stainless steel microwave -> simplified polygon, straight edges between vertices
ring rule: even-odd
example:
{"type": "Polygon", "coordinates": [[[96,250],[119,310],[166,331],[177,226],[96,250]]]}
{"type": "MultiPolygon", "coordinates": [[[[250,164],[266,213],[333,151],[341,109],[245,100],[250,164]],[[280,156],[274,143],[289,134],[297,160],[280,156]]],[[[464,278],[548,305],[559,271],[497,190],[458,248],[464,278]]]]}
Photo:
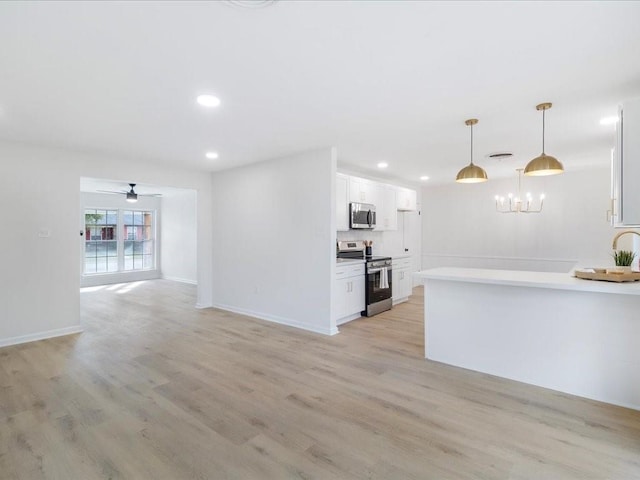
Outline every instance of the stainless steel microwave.
{"type": "Polygon", "coordinates": [[[376,209],[374,205],[361,203],[350,203],[350,220],[349,225],[350,229],[373,229],[376,225],[376,209]]]}

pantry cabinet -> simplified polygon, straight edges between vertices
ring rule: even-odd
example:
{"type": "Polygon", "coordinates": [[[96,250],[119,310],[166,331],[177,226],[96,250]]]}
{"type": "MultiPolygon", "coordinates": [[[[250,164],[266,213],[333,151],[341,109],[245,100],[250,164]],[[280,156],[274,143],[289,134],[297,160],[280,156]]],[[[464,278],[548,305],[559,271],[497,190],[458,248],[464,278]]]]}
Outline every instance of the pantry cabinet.
{"type": "Polygon", "coordinates": [[[613,227],[640,227],[640,189],[638,185],[640,177],[640,99],[625,102],[619,109],[619,118],[616,135],[616,146],[613,152],[612,165],[612,205],[610,213],[613,227]]]}

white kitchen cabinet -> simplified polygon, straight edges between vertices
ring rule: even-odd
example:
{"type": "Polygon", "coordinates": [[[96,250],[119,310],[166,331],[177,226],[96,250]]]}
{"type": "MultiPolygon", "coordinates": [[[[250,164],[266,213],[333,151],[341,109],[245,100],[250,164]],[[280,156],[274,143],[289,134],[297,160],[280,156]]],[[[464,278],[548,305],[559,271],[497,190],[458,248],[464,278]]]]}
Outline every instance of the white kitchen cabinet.
{"type": "Polygon", "coordinates": [[[640,99],[626,102],[619,108],[619,121],[617,127],[617,139],[612,162],[612,204],[611,219],[614,227],[640,227],[640,189],[638,185],[640,177],[640,99]]]}
{"type": "Polygon", "coordinates": [[[349,177],[342,174],[337,174],[336,181],[336,227],[337,231],[349,231],[349,177]]]}
{"type": "Polygon", "coordinates": [[[367,179],[356,177],[349,177],[349,196],[350,202],[366,203],[375,205],[377,207],[381,201],[382,193],[382,186],[378,183],[367,179]]]}
{"type": "Polygon", "coordinates": [[[380,205],[377,208],[377,225],[375,230],[390,231],[394,231],[398,229],[398,214],[396,206],[396,202],[397,188],[390,185],[384,185],[382,188],[382,193],[380,205]]]}
{"type": "Polygon", "coordinates": [[[398,187],[397,192],[397,210],[404,211],[415,211],[417,208],[417,192],[411,189],[398,187]]]}
{"type": "Polygon", "coordinates": [[[336,276],[333,287],[332,317],[336,320],[336,325],[342,324],[361,316],[361,312],[365,309],[365,290],[364,263],[346,265],[336,267],[336,276]]]}
{"type": "Polygon", "coordinates": [[[400,303],[407,301],[409,296],[412,294],[412,277],[411,258],[393,258],[392,263],[392,299],[394,305],[400,303]]]}
{"type": "Polygon", "coordinates": [[[417,191],[409,189],[380,183],[367,179],[338,173],[336,179],[336,217],[337,231],[349,231],[349,202],[373,204],[376,208],[376,224],[375,231],[396,231],[398,227],[398,211],[417,211],[417,191]]]}

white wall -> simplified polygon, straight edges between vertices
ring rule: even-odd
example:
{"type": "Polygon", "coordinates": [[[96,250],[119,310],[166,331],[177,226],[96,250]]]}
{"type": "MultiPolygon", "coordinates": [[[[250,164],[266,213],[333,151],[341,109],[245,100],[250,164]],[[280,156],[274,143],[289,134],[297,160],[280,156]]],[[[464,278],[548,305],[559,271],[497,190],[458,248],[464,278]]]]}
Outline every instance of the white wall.
{"type": "Polygon", "coordinates": [[[161,242],[160,246],[162,277],[166,279],[197,284],[197,192],[193,190],[173,189],[163,194],[161,201],[161,225],[160,234],[161,242]]]}
{"type": "Polygon", "coordinates": [[[423,220],[423,269],[441,266],[458,266],[546,271],[569,271],[576,263],[582,266],[611,266],[611,240],[616,231],[606,222],[606,211],[609,207],[610,191],[610,172],[607,167],[547,177],[523,177],[523,191],[530,191],[534,195],[543,192],[547,195],[543,211],[539,214],[500,214],[495,211],[495,195],[516,191],[516,175],[511,179],[490,180],[486,183],[465,185],[455,184],[423,188],[422,216],[423,220]]]}
{"type": "Polygon", "coordinates": [[[211,264],[212,252],[211,229],[211,191],[210,174],[172,169],[126,160],[62,150],[31,147],[0,142],[0,203],[3,207],[0,219],[3,230],[0,240],[0,346],[77,331],[80,327],[79,310],[80,265],[78,253],[82,239],[79,234],[80,178],[84,176],[196,189],[198,193],[198,305],[211,306],[211,264]],[[40,238],[46,231],[51,232],[49,237],[40,238]]]}
{"type": "Polygon", "coordinates": [[[78,225],[79,193],[79,176],[70,175],[67,169],[61,168],[46,156],[0,149],[0,223],[2,227],[0,238],[0,346],[80,331],[79,310],[79,260],[78,253],[80,238],[78,225]]]}
{"type": "MultiPolygon", "coordinates": [[[[79,211],[81,230],[84,220],[84,211],[88,208],[119,209],[125,209],[129,208],[138,209],[146,209],[156,212],[156,245],[159,245],[158,238],[161,222],[160,199],[153,197],[144,197],[140,196],[135,204],[127,203],[123,195],[101,194],[97,193],[81,192],[80,197],[80,207],[79,211]]],[[[156,268],[151,270],[123,272],[115,272],[103,274],[94,274],[86,275],[82,274],[82,262],[84,262],[84,245],[85,237],[82,237],[80,244],[80,262],[81,276],[80,285],[83,287],[119,283],[153,279],[160,278],[161,264],[159,255],[156,252],[156,268]]]]}
{"type": "Polygon", "coordinates": [[[220,308],[253,316],[326,334],[337,333],[335,323],[331,319],[331,282],[335,265],[335,188],[336,158],[335,149],[328,148],[273,160],[219,173],[213,175],[213,236],[216,248],[213,253],[214,276],[213,285],[214,305],[220,308]]]}

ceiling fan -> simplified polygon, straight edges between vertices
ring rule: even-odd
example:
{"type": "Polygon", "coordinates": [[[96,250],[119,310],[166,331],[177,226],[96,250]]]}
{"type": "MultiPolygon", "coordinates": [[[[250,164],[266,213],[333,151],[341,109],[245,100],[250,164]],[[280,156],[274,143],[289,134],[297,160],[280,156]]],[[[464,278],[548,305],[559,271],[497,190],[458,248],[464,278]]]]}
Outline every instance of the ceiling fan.
{"type": "Polygon", "coordinates": [[[126,195],[126,201],[132,203],[137,202],[138,196],[159,197],[162,195],[158,193],[151,194],[145,193],[147,194],[139,194],[134,191],[135,183],[129,183],[130,189],[129,191],[125,190],[119,191],[114,191],[98,190],[96,191],[101,193],[116,194],[122,194],[126,195]]]}

